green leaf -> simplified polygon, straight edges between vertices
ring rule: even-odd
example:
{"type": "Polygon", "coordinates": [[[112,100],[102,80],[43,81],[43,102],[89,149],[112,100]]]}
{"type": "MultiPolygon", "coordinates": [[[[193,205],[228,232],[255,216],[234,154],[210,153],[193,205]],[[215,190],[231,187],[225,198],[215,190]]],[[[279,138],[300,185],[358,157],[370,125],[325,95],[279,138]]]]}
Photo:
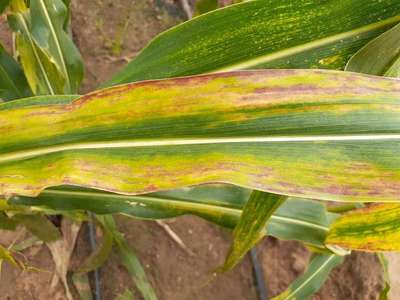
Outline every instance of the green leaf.
{"type": "Polygon", "coordinates": [[[0,229],[5,230],[15,230],[16,228],[17,223],[6,215],[4,212],[0,212],[0,229]]]}
{"type": "Polygon", "coordinates": [[[198,0],[200,1],[196,1],[195,10],[195,15],[200,15],[216,9],[218,8],[218,0],[198,0]]]}
{"type": "Polygon", "coordinates": [[[25,226],[32,234],[36,236],[41,240],[45,242],[51,242],[57,240],[61,237],[59,230],[44,216],[39,214],[35,214],[27,215],[18,214],[11,219],[16,222],[25,226]]]}
{"type": "Polygon", "coordinates": [[[134,295],[133,294],[129,289],[125,289],[125,291],[116,298],[114,299],[117,300],[132,300],[134,299],[134,295]]]}
{"type": "Polygon", "coordinates": [[[272,193],[324,200],[349,201],[397,201],[400,190],[400,159],[398,152],[400,148],[399,81],[344,72],[313,70],[269,70],[265,71],[247,71],[156,81],[149,81],[106,89],[82,97],[69,104],[43,105],[3,109],[0,103],[0,193],[6,197],[16,195],[37,196],[44,188],[64,184],[84,186],[126,194],[140,194],[205,183],[224,182],[272,193]]]}
{"type": "Polygon", "coordinates": [[[103,228],[103,237],[101,243],[93,253],[88,257],[85,260],[78,268],[75,272],[81,274],[90,272],[97,269],[106,262],[111,252],[113,244],[113,236],[110,231],[103,228]]]}
{"type": "Polygon", "coordinates": [[[396,0],[370,0],[367,5],[361,0],[334,0],[330,1],[310,0],[293,1],[257,0],[234,5],[205,14],[175,27],[159,35],[131,62],[113,77],[106,85],[111,85],[147,79],[155,79],[220,71],[229,71],[241,69],[268,68],[316,68],[343,69],[349,57],[369,41],[400,21],[400,2],[396,0]]]}
{"type": "Polygon", "coordinates": [[[233,232],[233,244],[221,270],[226,271],[231,270],[253,246],[255,246],[265,234],[266,225],[272,215],[286,199],[288,197],[257,191],[253,191],[243,210],[242,214],[233,232]]]}
{"type": "Polygon", "coordinates": [[[12,99],[27,97],[31,95],[31,91],[30,90],[24,74],[19,64],[14,60],[12,56],[8,54],[2,45],[0,45],[0,103],[2,99],[3,100],[14,100],[12,99]]]}
{"type": "Polygon", "coordinates": [[[130,247],[125,239],[119,231],[112,216],[108,215],[103,217],[98,217],[103,224],[104,228],[110,232],[113,236],[115,242],[117,246],[119,254],[123,264],[129,273],[136,286],[143,296],[144,300],[156,300],[157,297],[150,283],[147,278],[146,274],[140,262],[132,248],[130,247]]]}
{"type": "Polygon", "coordinates": [[[13,14],[8,15],[8,21],[12,29],[16,34],[16,46],[23,69],[28,82],[31,89],[35,95],[45,95],[64,94],[64,89],[65,79],[55,63],[43,51],[34,40],[31,33],[30,15],[28,10],[25,8],[21,11],[14,11],[13,14]]]}
{"type": "Polygon", "coordinates": [[[350,59],[346,67],[346,70],[362,73],[376,75],[382,75],[390,77],[400,77],[400,24],[399,24],[381,35],[367,44],[350,59]]]}
{"type": "MultiPolygon", "coordinates": [[[[131,196],[119,195],[91,190],[73,189],[65,187],[57,189],[45,189],[37,198],[21,197],[14,197],[10,199],[11,204],[25,205],[33,207],[45,207],[62,211],[79,210],[88,210],[98,214],[112,214],[117,213],[145,219],[156,219],[174,217],[186,214],[192,214],[229,228],[234,228],[238,222],[245,204],[250,194],[249,190],[227,185],[209,185],[141,196],[131,196]]],[[[316,201],[294,198],[289,198],[271,217],[267,225],[268,234],[284,240],[297,240],[317,248],[324,248],[324,240],[330,224],[337,215],[328,213],[324,204],[316,201]]]]}
{"type": "Polygon", "coordinates": [[[68,94],[77,93],[81,82],[83,78],[83,63],[79,52],[75,46],[71,38],[64,29],[64,25],[68,18],[68,11],[67,7],[62,0],[30,0],[30,7],[31,25],[30,32],[37,45],[57,66],[65,80],[64,90],[59,92],[62,94],[68,94]]]}
{"type": "Polygon", "coordinates": [[[346,249],[362,250],[367,251],[400,251],[400,230],[398,229],[400,225],[400,204],[396,203],[389,204],[385,203],[383,204],[377,204],[351,211],[338,218],[331,226],[325,242],[328,246],[333,245],[339,246],[346,249]]]}
{"type": "Polygon", "coordinates": [[[71,102],[73,100],[79,98],[79,95],[46,95],[42,96],[34,96],[26,98],[18,99],[4,103],[1,104],[0,110],[4,110],[14,108],[23,107],[31,105],[39,105],[62,104],[67,104],[71,102]]]}
{"type": "Polygon", "coordinates": [[[11,0],[1,0],[0,3],[0,14],[4,12],[4,10],[8,7],[11,0]]]}
{"type": "Polygon", "coordinates": [[[343,262],[343,257],[331,254],[332,255],[318,254],[314,254],[308,267],[304,274],[295,280],[289,287],[286,291],[271,300],[303,300],[307,299],[321,288],[321,287],[327,279],[329,275],[333,268],[334,268],[343,262]]]}

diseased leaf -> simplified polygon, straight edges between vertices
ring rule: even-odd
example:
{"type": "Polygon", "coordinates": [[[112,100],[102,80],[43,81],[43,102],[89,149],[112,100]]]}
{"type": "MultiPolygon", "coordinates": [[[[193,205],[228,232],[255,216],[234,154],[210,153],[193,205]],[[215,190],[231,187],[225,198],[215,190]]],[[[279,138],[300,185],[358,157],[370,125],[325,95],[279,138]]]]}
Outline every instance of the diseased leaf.
{"type": "Polygon", "coordinates": [[[119,253],[120,259],[132,278],[133,281],[145,300],[156,300],[157,298],[156,294],[147,278],[145,271],[140,263],[140,262],[132,248],[128,244],[123,235],[119,232],[112,215],[108,215],[103,217],[99,217],[105,229],[108,230],[113,237],[119,253]]]}
{"type": "Polygon", "coordinates": [[[273,193],[325,200],[354,201],[397,201],[400,190],[400,158],[398,154],[400,147],[400,120],[398,112],[400,89],[400,82],[396,80],[359,75],[352,73],[315,70],[269,70],[265,71],[247,71],[156,81],[150,81],[116,87],[89,94],[65,105],[39,105],[15,108],[0,109],[0,193],[7,197],[15,195],[37,196],[45,187],[65,184],[85,186],[127,194],[139,194],[211,182],[225,182],[273,193]]]}
{"type": "MultiPolygon", "coordinates": [[[[11,203],[33,207],[47,207],[55,210],[66,211],[77,209],[88,210],[98,214],[112,214],[117,213],[147,219],[156,219],[174,217],[186,214],[196,215],[225,227],[234,228],[240,217],[242,210],[250,194],[249,190],[229,185],[217,185],[202,186],[141,196],[133,196],[119,195],[97,191],[63,187],[58,189],[48,189],[42,192],[37,198],[15,197],[10,200],[11,203]]],[[[328,213],[324,204],[320,202],[296,198],[289,198],[271,217],[267,225],[268,234],[284,240],[297,240],[317,248],[324,248],[324,242],[326,234],[329,229],[329,224],[336,218],[335,214],[328,213]]]]}
{"type": "Polygon", "coordinates": [[[386,203],[384,204],[375,204],[368,207],[357,209],[349,212],[338,218],[331,226],[325,242],[328,245],[336,245],[348,249],[371,251],[400,251],[400,230],[398,230],[400,223],[400,204],[394,203],[390,204],[386,203]]]}
{"type": "Polygon", "coordinates": [[[14,60],[12,56],[8,54],[2,45],[0,45],[0,102],[2,100],[6,101],[30,96],[31,94],[29,87],[24,74],[19,64],[14,60]]]}
{"type": "Polygon", "coordinates": [[[39,214],[34,214],[26,215],[18,214],[13,216],[12,220],[16,222],[25,226],[29,231],[40,239],[45,242],[51,242],[57,240],[61,237],[59,230],[44,216],[39,214]]]}
{"type": "Polygon", "coordinates": [[[30,0],[30,15],[31,19],[30,24],[30,30],[32,37],[38,46],[56,65],[65,80],[65,84],[62,91],[57,91],[63,94],[68,94],[77,93],[81,82],[83,78],[83,64],[82,59],[70,36],[64,29],[64,25],[68,18],[68,8],[62,0],[30,0]]]}
{"type": "Polygon", "coordinates": [[[266,225],[272,215],[286,199],[288,197],[257,191],[253,191],[249,199],[244,207],[240,218],[233,232],[233,244],[222,268],[221,271],[227,271],[232,269],[244,256],[249,250],[259,242],[261,238],[265,236],[266,225]]]}
{"type": "Polygon", "coordinates": [[[370,42],[355,54],[349,61],[346,67],[346,71],[351,71],[368,74],[377,75],[383,75],[389,77],[400,77],[400,24],[387,31],[370,42]]]}
{"type": "Polygon", "coordinates": [[[343,262],[343,257],[332,254],[328,255],[322,254],[314,254],[307,269],[303,275],[302,275],[293,282],[286,291],[279,295],[273,298],[272,300],[302,300],[307,299],[321,288],[324,283],[327,279],[332,269],[339,265],[343,262]]]}
{"type": "Polygon", "coordinates": [[[348,58],[369,41],[400,21],[400,2],[396,0],[369,0],[367,5],[361,0],[333,0],[329,1],[311,0],[288,1],[258,0],[231,6],[205,14],[175,27],[159,35],[131,62],[113,77],[106,85],[112,85],[148,79],[156,79],[221,71],[229,71],[241,69],[268,68],[318,68],[343,69],[348,58]]]}

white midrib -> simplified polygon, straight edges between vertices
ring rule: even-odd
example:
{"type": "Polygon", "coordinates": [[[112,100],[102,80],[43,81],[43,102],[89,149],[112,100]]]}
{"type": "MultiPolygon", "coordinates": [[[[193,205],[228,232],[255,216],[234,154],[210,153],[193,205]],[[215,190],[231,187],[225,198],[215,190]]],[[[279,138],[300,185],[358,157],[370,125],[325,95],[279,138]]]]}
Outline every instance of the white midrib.
{"type": "Polygon", "coordinates": [[[158,147],[169,146],[202,145],[228,144],[247,143],[276,143],[323,142],[369,141],[400,140],[400,134],[367,134],[363,135],[332,135],[310,136],[297,136],[267,137],[263,136],[247,137],[234,137],[202,138],[180,139],[146,140],[130,140],[110,141],[98,142],[76,143],[65,144],[25,150],[15,152],[0,154],[0,163],[29,158],[53,153],[72,150],[126,148],[158,147]]]}
{"type": "Polygon", "coordinates": [[[70,90],[70,85],[71,87],[69,75],[67,69],[62,50],[60,44],[60,42],[55,31],[54,26],[49,15],[46,7],[43,1],[44,0],[40,0],[39,2],[42,8],[44,13],[54,40],[56,45],[57,51],[58,51],[62,66],[65,75],[65,79],[67,84],[68,90],[70,90]]]}
{"type": "Polygon", "coordinates": [[[213,73],[231,71],[243,69],[247,69],[258,65],[269,62],[286,57],[317,48],[326,45],[371,31],[371,30],[380,28],[390,24],[395,23],[400,21],[400,16],[395,16],[376,23],[371,24],[346,32],[334,35],[324,38],[310,42],[306,43],[300,45],[257,57],[249,60],[218,69],[213,71],[213,73]]]}
{"type": "MultiPolygon", "coordinates": [[[[216,210],[221,211],[228,214],[234,214],[240,217],[242,210],[238,209],[225,207],[216,205],[183,201],[153,197],[119,195],[115,194],[106,194],[93,192],[71,191],[64,191],[58,190],[46,189],[41,192],[41,195],[52,195],[75,196],[79,196],[87,198],[89,197],[108,198],[112,197],[113,198],[123,200],[132,200],[135,202],[140,203],[141,201],[146,202],[152,202],[165,203],[166,200],[171,202],[172,206],[174,204],[181,209],[197,209],[200,211],[210,211],[215,212],[216,210]]],[[[272,215],[270,219],[293,224],[300,225],[306,227],[312,228],[326,232],[328,232],[329,228],[324,226],[302,220],[276,215],[272,215]]]]}
{"type": "Polygon", "coordinates": [[[287,296],[282,300],[289,300],[293,299],[292,297],[300,290],[312,280],[324,269],[326,265],[328,265],[331,260],[335,258],[336,255],[330,255],[329,257],[316,271],[299,286],[294,290],[287,296]]]}

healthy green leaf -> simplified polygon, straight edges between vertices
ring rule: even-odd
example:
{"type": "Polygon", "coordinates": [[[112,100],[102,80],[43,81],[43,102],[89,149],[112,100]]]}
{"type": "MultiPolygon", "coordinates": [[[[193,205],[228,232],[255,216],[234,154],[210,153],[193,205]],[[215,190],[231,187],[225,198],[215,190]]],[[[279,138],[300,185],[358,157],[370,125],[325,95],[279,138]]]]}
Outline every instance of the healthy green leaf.
{"type": "Polygon", "coordinates": [[[6,215],[4,212],[0,212],[0,229],[5,230],[15,230],[16,228],[17,223],[6,215]]]}
{"type": "Polygon", "coordinates": [[[271,300],[302,300],[306,299],[319,290],[328,277],[333,268],[334,268],[343,262],[343,257],[331,254],[332,255],[318,254],[314,254],[308,267],[305,273],[294,281],[286,291],[271,300]]]}
{"type": "Polygon", "coordinates": [[[13,6],[12,14],[8,15],[8,21],[11,28],[16,34],[16,46],[23,69],[28,82],[31,89],[35,95],[46,95],[63,94],[64,92],[65,79],[55,63],[51,59],[36,43],[32,36],[31,29],[31,17],[28,8],[24,6],[24,1],[17,1],[13,6]]]}
{"type": "Polygon", "coordinates": [[[232,269],[244,256],[250,249],[256,245],[265,234],[266,225],[272,215],[286,199],[288,197],[257,191],[253,191],[249,199],[244,207],[240,218],[233,232],[233,244],[222,268],[221,271],[227,271],[232,269]]]}
{"type": "Polygon", "coordinates": [[[362,73],[376,75],[383,75],[389,77],[400,77],[400,24],[399,24],[381,35],[367,44],[350,59],[346,67],[346,70],[362,73]]]}
{"type": "Polygon", "coordinates": [[[371,251],[400,251],[400,230],[398,230],[400,223],[400,205],[396,203],[387,204],[377,204],[351,211],[338,218],[331,226],[325,242],[328,245],[336,245],[348,249],[371,251]]]}
{"type": "MultiPolygon", "coordinates": [[[[32,207],[46,207],[61,211],[69,211],[75,209],[88,210],[98,214],[112,214],[117,213],[145,219],[156,219],[174,217],[186,214],[192,214],[229,228],[234,228],[239,220],[244,206],[250,194],[249,190],[227,185],[208,185],[140,196],[131,196],[119,195],[91,190],[73,189],[65,187],[57,189],[46,189],[37,198],[19,197],[14,197],[9,201],[13,204],[24,205],[32,207]]],[[[294,198],[289,198],[271,217],[265,232],[280,239],[291,240],[297,240],[317,248],[324,248],[324,240],[330,224],[337,215],[328,213],[324,204],[316,201],[294,198]]]]}
{"type": "Polygon", "coordinates": [[[205,14],[175,27],[159,35],[131,62],[112,78],[106,85],[111,85],[147,79],[155,79],[212,72],[254,68],[318,68],[343,69],[349,57],[369,41],[400,21],[400,2],[396,0],[369,0],[367,5],[361,0],[333,0],[329,1],[311,0],[288,1],[266,0],[256,0],[231,6],[205,14]]]}
{"type": "Polygon", "coordinates": [[[400,90],[400,81],[351,73],[315,70],[269,70],[265,71],[247,71],[146,82],[115,87],[90,94],[64,105],[47,105],[2,109],[0,103],[0,194],[7,196],[17,195],[36,196],[46,187],[64,184],[85,186],[127,194],[139,194],[211,182],[225,182],[273,193],[324,200],[351,201],[397,201],[400,190],[400,158],[397,154],[400,146],[400,119],[398,113],[400,90]]]}
{"type": "Polygon", "coordinates": [[[57,66],[65,80],[64,90],[59,92],[62,94],[68,94],[77,93],[81,82],[83,78],[83,63],[79,52],[75,46],[71,38],[64,29],[64,25],[68,18],[68,12],[67,7],[62,0],[30,0],[30,8],[31,24],[30,32],[37,45],[57,66]]]}
{"type": "Polygon", "coordinates": [[[140,262],[132,248],[130,247],[125,239],[119,231],[112,216],[108,215],[103,217],[99,217],[105,229],[108,230],[113,237],[118,249],[119,254],[123,264],[128,271],[134,282],[136,286],[143,296],[144,300],[156,300],[157,297],[152,287],[147,278],[145,271],[140,263],[140,262]]]}
{"type": "Polygon", "coordinates": [[[11,0],[1,0],[0,3],[0,14],[4,12],[4,10],[8,7],[11,0]]]}
{"type": "Polygon", "coordinates": [[[195,15],[200,15],[216,9],[218,8],[218,0],[198,0],[200,1],[196,1],[195,11],[195,15]]]}
{"type": "Polygon", "coordinates": [[[3,100],[14,100],[12,99],[27,97],[31,95],[31,91],[30,90],[24,74],[19,64],[14,60],[12,56],[8,54],[2,45],[0,45],[0,103],[2,99],[3,100]]]}

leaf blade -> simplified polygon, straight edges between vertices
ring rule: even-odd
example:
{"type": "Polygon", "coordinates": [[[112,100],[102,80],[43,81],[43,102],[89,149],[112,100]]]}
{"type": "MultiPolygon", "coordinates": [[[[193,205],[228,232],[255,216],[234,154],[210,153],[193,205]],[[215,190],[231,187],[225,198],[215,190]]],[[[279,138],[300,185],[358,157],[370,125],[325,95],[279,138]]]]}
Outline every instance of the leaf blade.
{"type": "Polygon", "coordinates": [[[240,218],[233,232],[233,243],[224,264],[221,269],[223,272],[231,270],[246,254],[265,234],[266,225],[272,215],[286,199],[287,197],[279,195],[271,194],[258,191],[253,191],[243,210],[240,218]]]}
{"type": "Polygon", "coordinates": [[[286,291],[279,295],[273,298],[273,300],[287,300],[306,299],[319,290],[328,277],[332,269],[342,263],[343,257],[332,254],[330,255],[318,254],[314,254],[308,267],[304,274],[295,280],[286,291]]]}
{"type": "Polygon", "coordinates": [[[396,251],[400,250],[400,232],[398,229],[398,222],[400,214],[400,205],[396,203],[390,204],[377,204],[351,211],[338,218],[332,225],[325,242],[328,245],[336,245],[348,249],[368,251],[396,251]]]}
{"type": "Polygon", "coordinates": [[[112,216],[108,215],[103,217],[99,218],[103,224],[105,229],[110,231],[118,248],[118,249],[122,262],[132,278],[133,281],[142,295],[145,300],[157,300],[156,294],[147,278],[145,271],[142,266],[134,251],[128,244],[126,240],[118,230],[114,220],[112,216]]]}
{"type": "Polygon", "coordinates": [[[0,194],[9,195],[19,194],[35,196],[45,187],[63,184],[79,185],[128,194],[138,194],[210,182],[225,182],[278,194],[325,200],[350,201],[397,201],[399,192],[398,152],[400,124],[397,113],[399,81],[333,71],[272,70],[268,71],[251,71],[146,82],[117,87],[84,96],[70,104],[11,108],[1,110],[3,122],[0,130],[4,138],[0,142],[0,171],[2,183],[0,194]],[[350,182],[343,169],[354,174],[350,182]],[[40,168],[49,172],[38,174],[33,170],[40,168]],[[120,166],[117,173],[109,165],[120,166]],[[291,167],[294,159],[297,163],[296,168],[291,167]],[[320,166],[315,170],[316,157],[320,166]],[[91,168],[85,168],[86,162],[90,162],[91,168]],[[28,185],[21,175],[30,180],[28,185]],[[382,188],[382,177],[387,184],[382,188]],[[194,168],[200,162],[203,168],[194,168]],[[107,111],[99,117],[99,111],[107,111]],[[132,169],[136,179],[132,180],[132,169]],[[159,109],[162,102],[165,109],[159,109]]]}
{"type": "Polygon", "coordinates": [[[346,67],[346,71],[352,71],[366,74],[379,75],[391,77],[399,77],[400,73],[399,63],[400,57],[400,42],[398,37],[400,34],[400,23],[370,42],[357,52],[349,61],[346,67]]]}
{"type": "Polygon", "coordinates": [[[111,85],[147,79],[155,79],[212,72],[219,70],[236,70],[244,68],[273,68],[277,67],[304,68],[329,68],[342,69],[350,55],[354,53],[369,40],[399,22],[400,5],[395,1],[369,1],[368,7],[357,1],[351,0],[330,2],[312,1],[299,1],[295,3],[262,0],[264,1],[250,1],[221,9],[193,19],[163,33],[155,39],[130,63],[105,84],[111,85]],[[162,55],[158,50],[163,48],[162,55]]]}
{"type": "MultiPolygon", "coordinates": [[[[248,198],[250,191],[232,186],[224,185],[210,185],[181,190],[159,193],[143,196],[125,196],[89,190],[82,190],[62,188],[46,190],[36,198],[14,197],[9,201],[13,204],[44,207],[64,211],[78,209],[91,211],[97,214],[111,214],[118,213],[144,219],[156,219],[174,217],[184,214],[193,214],[225,227],[234,228],[238,221],[243,207],[248,198]]],[[[330,224],[337,215],[328,213],[324,204],[313,200],[293,199],[289,198],[271,217],[270,221],[267,225],[267,232],[271,235],[284,240],[297,240],[317,248],[324,248],[324,240],[330,224]]]]}

